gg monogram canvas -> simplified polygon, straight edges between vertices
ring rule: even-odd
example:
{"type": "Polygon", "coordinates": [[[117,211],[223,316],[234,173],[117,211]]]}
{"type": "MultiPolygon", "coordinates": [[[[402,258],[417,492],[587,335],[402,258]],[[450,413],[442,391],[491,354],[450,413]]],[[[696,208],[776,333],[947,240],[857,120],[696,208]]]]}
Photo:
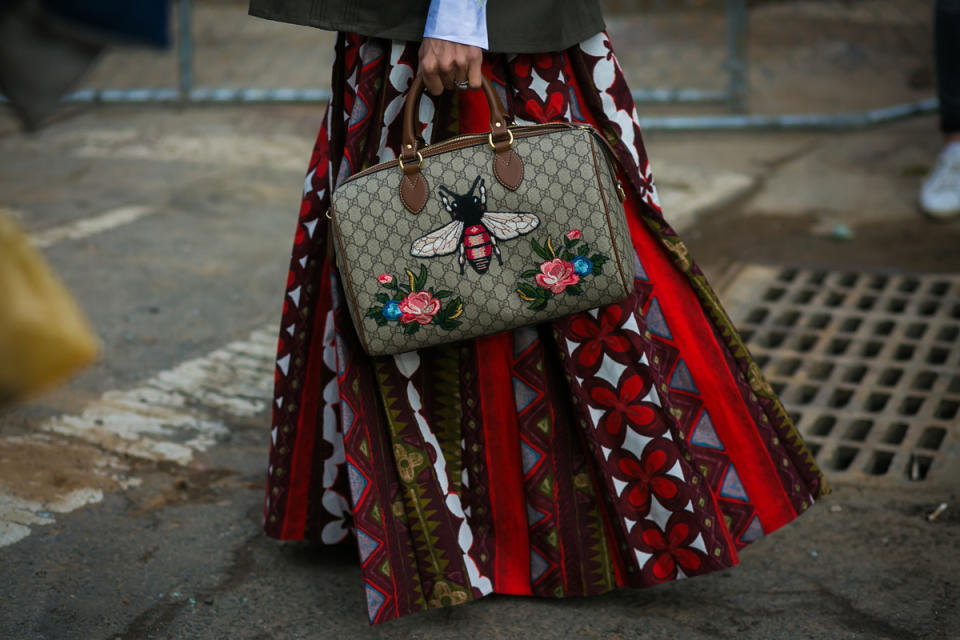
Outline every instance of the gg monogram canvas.
{"type": "Polygon", "coordinates": [[[496,177],[486,136],[477,136],[474,145],[462,140],[432,155],[426,151],[419,169],[428,189],[426,204],[415,214],[397,196],[403,174],[396,161],[385,163],[343,182],[333,194],[331,211],[335,249],[347,303],[363,346],[371,355],[386,355],[495,333],[602,306],[625,298],[631,290],[635,267],[625,218],[612,165],[596,132],[589,126],[565,126],[549,128],[516,127],[512,148],[523,163],[523,179],[515,189],[506,186],[496,177]]]}

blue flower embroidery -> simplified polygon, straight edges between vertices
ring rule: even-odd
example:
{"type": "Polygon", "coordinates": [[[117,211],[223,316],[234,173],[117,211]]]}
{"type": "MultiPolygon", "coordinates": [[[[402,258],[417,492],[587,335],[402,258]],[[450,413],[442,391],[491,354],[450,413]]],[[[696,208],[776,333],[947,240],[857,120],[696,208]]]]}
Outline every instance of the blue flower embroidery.
{"type": "Polygon", "coordinates": [[[585,276],[592,273],[594,266],[592,261],[585,256],[577,256],[572,261],[575,273],[581,276],[585,276]]]}
{"type": "Polygon", "coordinates": [[[532,252],[542,260],[533,268],[523,271],[518,282],[516,292],[532,311],[540,311],[545,309],[550,299],[558,295],[571,295],[578,296],[591,286],[595,276],[603,276],[604,265],[610,260],[601,253],[592,250],[579,229],[572,229],[563,235],[562,246],[554,247],[553,239],[548,234],[545,244],[540,244],[535,238],[531,238],[530,245],[532,252]]]}
{"type": "Polygon", "coordinates": [[[395,328],[401,329],[404,335],[412,335],[427,325],[433,325],[449,332],[462,324],[460,319],[464,312],[462,297],[455,296],[453,291],[432,288],[427,286],[428,274],[426,266],[421,264],[418,273],[414,273],[410,268],[404,269],[407,282],[402,282],[391,273],[381,273],[376,279],[382,289],[374,295],[375,305],[368,308],[364,317],[373,320],[378,327],[385,327],[393,323],[395,328]],[[451,298],[444,303],[445,298],[451,298]]]}
{"type": "Polygon", "coordinates": [[[396,300],[389,300],[384,306],[382,311],[383,317],[390,321],[395,321],[401,317],[402,313],[399,304],[396,300]]]}

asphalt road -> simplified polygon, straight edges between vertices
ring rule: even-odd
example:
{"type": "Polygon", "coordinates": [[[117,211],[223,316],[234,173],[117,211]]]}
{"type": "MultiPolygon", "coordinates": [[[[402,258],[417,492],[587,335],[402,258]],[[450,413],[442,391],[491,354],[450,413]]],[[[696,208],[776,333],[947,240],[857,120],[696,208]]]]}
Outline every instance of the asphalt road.
{"type": "MultiPolygon", "coordinates": [[[[561,602],[497,596],[467,606],[421,614],[373,629],[368,627],[355,548],[275,543],[260,534],[273,343],[303,174],[322,109],[278,106],[204,109],[102,109],[57,124],[32,137],[10,132],[0,137],[0,204],[16,212],[33,235],[52,238],[44,253],[88,312],[104,344],[103,359],[64,387],[0,415],[0,639],[264,638],[689,638],[960,638],[960,503],[955,486],[841,482],[832,496],[788,527],[756,543],[744,553],[742,565],[724,573],[650,589],[561,602]],[[138,206],[136,218],[84,236],[82,220],[121,220],[116,211],[138,206]],[[934,523],[924,517],[941,501],[950,506],[934,523]]],[[[854,136],[653,136],[654,170],[660,150],[672,172],[662,177],[669,206],[671,185],[714,164],[745,174],[751,187],[733,202],[726,190],[711,214],[690,231],[691,246],[710,275],[721,276],[730,262],[762,254],[765,261],[865,264],[880,260],[877,238],[900,248],[885,250],[888,266],[960,271],[957,229],[922,222],[898,199],[903,183],[919,179],[864,154],[862,149],[906,144],[930,121],[854,136]],[[888,190],[890,208],[869,214],[839,205],[818,221],[792,184],[810,174],[818,153],[830,157],[842,138],[855,184],[832,183],[840,203],[849,189],[888,190]],[[840,251],[819,229],[823,221],[850,221],[858,235],[840,251]]]]}

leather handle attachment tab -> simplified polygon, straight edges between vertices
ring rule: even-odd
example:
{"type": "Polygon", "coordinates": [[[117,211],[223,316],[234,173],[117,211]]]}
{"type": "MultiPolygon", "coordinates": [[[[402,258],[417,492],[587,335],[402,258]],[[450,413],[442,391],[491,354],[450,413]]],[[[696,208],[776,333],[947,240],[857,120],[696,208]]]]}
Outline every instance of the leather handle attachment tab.
{"type": "MultiPolygon", "coordinates": [[[[429,188],[420,170],[423,160],[415,133],[415,124],[418,120],[420,100],[425,87],[419,73],[414,79],[406,95],[403,114],[402,143],[399,164],[402,174],[400,184],[400,198],[405,207],[413,213],[419,213],[425,205],[429,195],[429,188]]],[[[489,107],[491,128],[488,137],[488,144],[494,150],[493,171],[498,181],[507,189],[516,190],[523,180],[523,163],[512,147],[513,135],[508,129],[503,104],[487,78],[481,77],[482,87],[489,107]]]]}

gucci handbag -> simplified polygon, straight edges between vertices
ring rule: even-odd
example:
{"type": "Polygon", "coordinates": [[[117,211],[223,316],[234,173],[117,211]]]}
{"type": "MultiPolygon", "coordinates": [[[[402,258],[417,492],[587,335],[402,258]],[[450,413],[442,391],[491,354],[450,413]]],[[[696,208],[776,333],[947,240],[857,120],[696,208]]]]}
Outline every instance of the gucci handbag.
{"type": "Polygon", "coordinates": [[[375,165],[348,178],[333,192],[331,205],[332,239],[347,303],[362,345],[370,355],[387,355],[481,336],[550,320],[623,300],[632,291],[635,268],[631,243],[623,206],[624,192],[616,177],[614,156],[608,144],[592,126],[578,123],[554,123],[508,127],[501,101],[486,78],[483,85],[491,116],[491,131],[486,134],[464,135],[420,148],[413,129],[423,85],[418,75],[408,93],[404,107],[402,150],[399,159],[375,165]]]}

